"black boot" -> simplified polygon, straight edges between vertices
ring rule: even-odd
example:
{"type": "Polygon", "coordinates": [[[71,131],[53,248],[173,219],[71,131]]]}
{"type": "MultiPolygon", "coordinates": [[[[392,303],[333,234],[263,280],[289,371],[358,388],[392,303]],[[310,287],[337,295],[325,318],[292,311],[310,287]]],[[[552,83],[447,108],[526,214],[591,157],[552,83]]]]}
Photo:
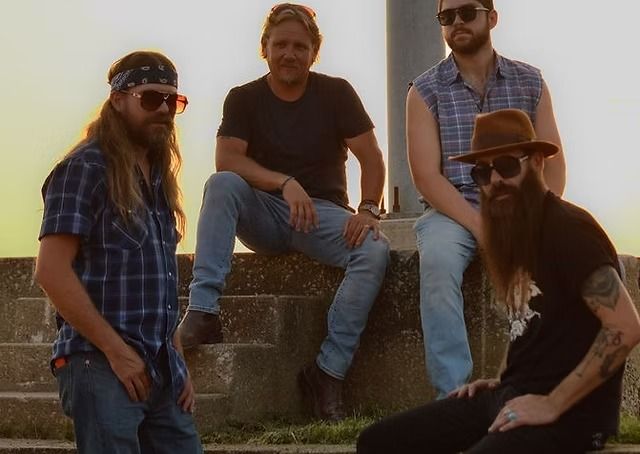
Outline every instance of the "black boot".
{"type": "Polygon", "coordinates": [[[332,377],[323,372],[315,363],[302,369],[298,376],[298,382],[307,401],[311,403],[314,415],[318,419],[330,421],[339,421],[345,418],[344,406],[342,396],[342,387],[343,381],[332,377]]]}
{"type": "Polygon", "coordinates": [[[218,315],[199,311],[195,311],[189,310],[179,325],[178,330],[183,349],[188,349],[201,344],[206,344],[223,343],[222,326],[218,315]]]}

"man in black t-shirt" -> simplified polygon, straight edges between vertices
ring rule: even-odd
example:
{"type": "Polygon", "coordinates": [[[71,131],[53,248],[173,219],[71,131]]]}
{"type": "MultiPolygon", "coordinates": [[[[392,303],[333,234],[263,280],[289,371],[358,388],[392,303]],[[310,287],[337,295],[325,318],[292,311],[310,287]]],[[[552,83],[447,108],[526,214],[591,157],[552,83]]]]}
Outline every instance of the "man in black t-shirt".
{"type": "Polygon", "coordinates": [[[330,420],[343,419],[342,383],[350,366],[362,332],[385,275],[389,254],[388,242],[379,229],[379,207],[385,176],[383,159],[373,131],[373,125],[358,96],[348,81],[309,71],[320,49],[321,38],[313,10],[301,5],[285,3],[275,6],[268,14],[261,37],[262,54],[268,63],[269,73],[254,81],[232,89],[225,100],[222,121],[217,134],[216,157],[217,172],[206,183],[199,221],[188,312],[179,329],[184,347],[222,341],[219,301],[230,264],[236,234],[247,247],[259,253],[276,254],[299,251],[323,263],[344,268],[345,275],[328,313],[328,332],[314,363],[301,371],[297,378],[317,417],[330,420]],[[348,205],[345,163],[349,149],[360,162],[362,199],[356,213],[348,205]]]}
{"type": "Polygon", "coordinates": [[[608,437],[617,431],[624,361],[640,339],[640,320],[631,299],[619,277],[619,264],[615,250],[604,231],[586,211],[559,198],[549,191],[543,180],[544,162],[558,152],[558,145],[537,139],[528,115],[520,110],[504,109],[477,116],[470,153],[452,158],[473,165],[471,176],[481,189],[481,215],[485,240],[482,253],[495,290],[496,300],[508,317],[510,341],[505,366],[498,379],[482,379],[456,389],[446,398],[384,420],[365,430],[358,441],[358,454],[398,452],[409,453],[575,453],[601,448],[608,437]]]}

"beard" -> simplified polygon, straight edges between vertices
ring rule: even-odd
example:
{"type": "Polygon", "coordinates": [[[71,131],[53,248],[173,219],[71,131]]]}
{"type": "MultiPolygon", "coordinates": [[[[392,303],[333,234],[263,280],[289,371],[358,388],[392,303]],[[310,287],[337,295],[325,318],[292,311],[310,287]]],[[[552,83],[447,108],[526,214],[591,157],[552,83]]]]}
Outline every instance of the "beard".
{"type": "Polygon", "coordinates": [[[129,139],[134,145],[151,151],[164,149],[169,146],[170,139],[174,132],[174,125],[172,116],[165,114],[157,114],[152,117],[146,118],[141,124],[133,124],[125,118],[124,120],[129,139]]]}
{"type": "MultiPolygon", "coordinates": [[[[543,213],[544,200],[546,192],[538,174],[528,168],[519,188],[503,184],[493,186],[490,195],[481,190],[481,212],[482,224],[485,237],[484,247],[481,252],[493,284],[498,300],[504,302],[509,308],[514,306],[515,291],[524,296],[528,293],[531,277],[535,273],[543,213]]],[[[514,308],[519,309],[517,301],[514,308]]]]}
{"type": "Polygon", "coordinates": [[[460,26],[453,31],[450,36],[445,36],[445,39],[449,47],[454,53],[462,55],[472,55],[478,52],[478,50],[488,43],[490,39],[490,30],[488,26],[477,34],[475,34],[462,26],[460,26]],[[468,32],[471,36],[469,40],[463,43],[459,43],[455,41],[454,36],[461,30],[468,32]]]}

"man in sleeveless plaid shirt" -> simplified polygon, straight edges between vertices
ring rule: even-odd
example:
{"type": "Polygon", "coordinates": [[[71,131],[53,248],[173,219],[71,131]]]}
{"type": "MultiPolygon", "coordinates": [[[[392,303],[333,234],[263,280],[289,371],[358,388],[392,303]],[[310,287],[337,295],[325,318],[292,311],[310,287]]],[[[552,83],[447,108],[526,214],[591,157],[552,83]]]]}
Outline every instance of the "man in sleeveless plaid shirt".
{"type": "MultiPolygon", "coordinates": [[[[414,182],[425,203],[426,210],[414,226],[420,258],[421,314],[427,369],[439,399],[469,380],[473,369],[463,314],[462,277],[478,246],[482,247],[483,235],[478,208],[480,191],[469,175],[469,166],[461,162],[449,161],[448,157],[464,153],[469,149],[474,120],[477,114],[505,108],[517,108],[526,112],[532,120],[538,138],[561,144],[555,120],[549,91],[538,69],[527,64],[502,57],[493,49],[490,32],[498,23],[498,14],[491,0],[440,0],[437,17],[442,29],[443,37],[452,51],[448,57],[415,79],[409,91],[407,101],[407,129],[408,157],[414,182]]],[[[559,151],[545,166],[544,177],[551,191],[561,196],[565,183],[565,164],[561,146],[559,151]]]]}

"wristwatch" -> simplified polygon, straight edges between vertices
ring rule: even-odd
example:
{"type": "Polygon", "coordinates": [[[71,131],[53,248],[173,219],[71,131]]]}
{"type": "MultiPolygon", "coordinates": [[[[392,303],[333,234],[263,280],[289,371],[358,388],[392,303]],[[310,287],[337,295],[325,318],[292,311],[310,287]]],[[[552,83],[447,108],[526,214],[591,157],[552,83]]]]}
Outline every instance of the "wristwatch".
{"type": "Polygon", "coordinates": [[[375,218],[379,220],[381,216],[379,215],[381,214],[380,209],[377,204],[371,201],[365,200],[366,201],[362,201],[358,207],[357,211],[360,213],[361,212],[367,212],[374,216],[375,218]]]}

